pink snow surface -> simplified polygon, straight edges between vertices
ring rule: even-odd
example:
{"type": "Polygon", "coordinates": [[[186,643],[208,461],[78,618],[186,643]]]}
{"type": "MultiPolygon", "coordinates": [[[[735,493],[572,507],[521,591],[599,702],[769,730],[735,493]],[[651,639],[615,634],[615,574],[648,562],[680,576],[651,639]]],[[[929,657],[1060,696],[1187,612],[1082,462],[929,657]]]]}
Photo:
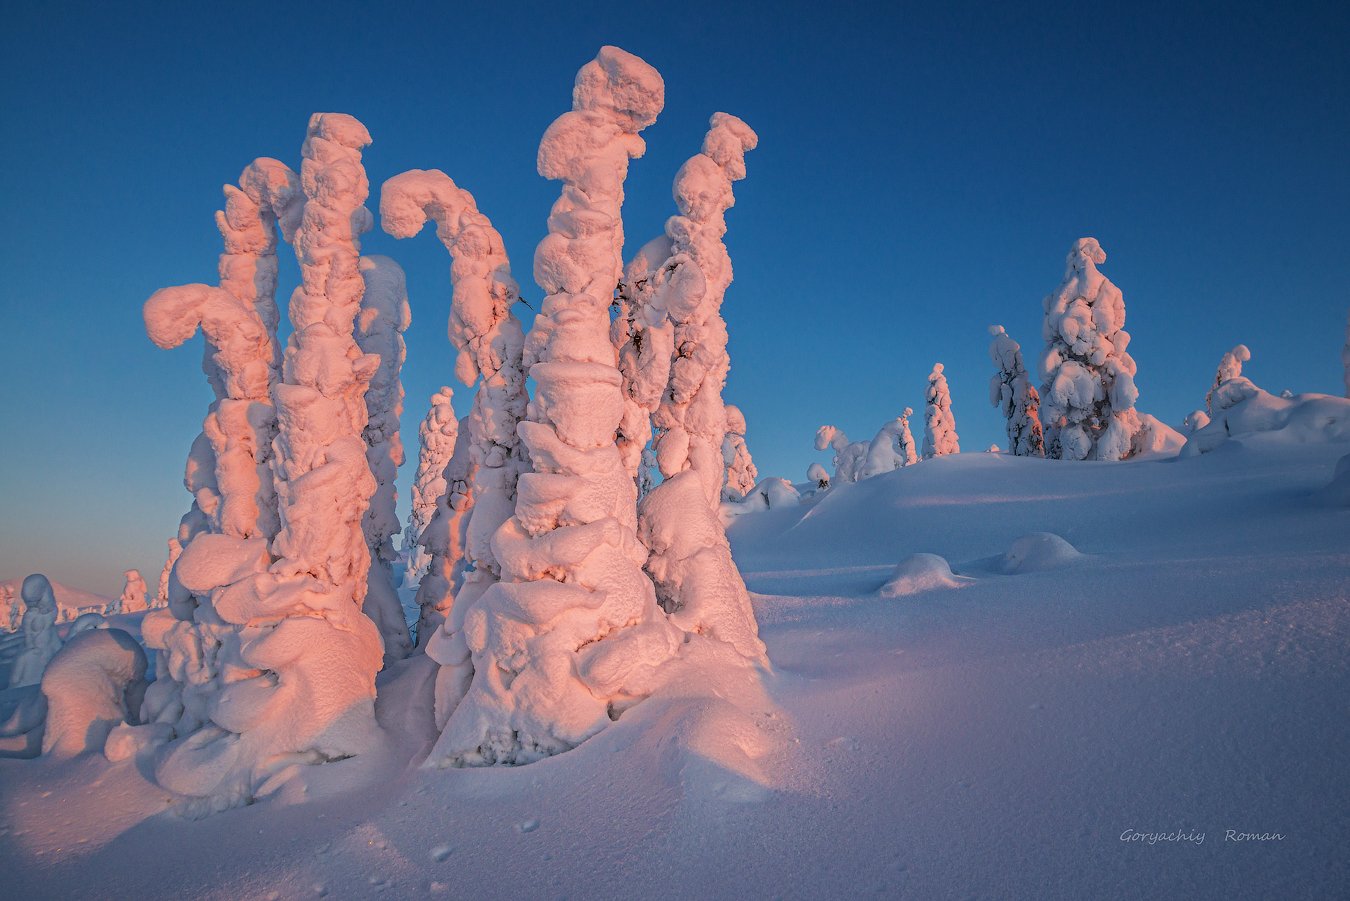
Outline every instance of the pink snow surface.
{"type": "Polygon", "coordinates": [[[415,656],[380,675],[379,720],[400,741],[385,752],[307,769],[287,794],[193,823],[174,816],[133,759],[114,764],[95,754],[64,760],[0,760],[0,862],[7,896],[168,898],[567,897],[659,898],[1020,897],[1077,899],[1118,897],[1337,898],[1344,886],[1350,786],[1342,775],[1350,724],[1337,705],[1350,691],[1350,576],[1345,511],[1321,500],[1347,440],[1310,443],[1257,434],[1200,457],[1105,464],[981,454],[950,455],[816,495],[802,504],[739,517],[730,530],[774,665],[766,699],[731,681],[684,687],[678,678],[574,751],[521,768],[418,769],[431,744],[432,661],[415,656]],[[941,555],[965,585],[884,598],[878,592],[901,560],[920,552],[941,555]],[[1031,532],[1057,534],[1084,554],[1048,569],[1003,575],[1003,556],[1031,532]],[[1205,833],[1195,841],[1121,841],[1124,834],[1205,833]],[[1225,831],[1282,834],[1276,842],[1225,842],[1225,831]]]}

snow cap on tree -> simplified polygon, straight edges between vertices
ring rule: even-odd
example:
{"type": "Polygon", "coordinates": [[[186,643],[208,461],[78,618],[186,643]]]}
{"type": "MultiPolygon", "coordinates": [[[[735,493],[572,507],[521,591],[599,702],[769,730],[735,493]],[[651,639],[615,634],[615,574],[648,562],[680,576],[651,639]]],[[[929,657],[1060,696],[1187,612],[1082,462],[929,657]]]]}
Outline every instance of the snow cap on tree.
{"type": "Polygon", "coordinates": [[[1080,238],[1067,256],[1065,277],[1058,290],[1045,298],[1043,336],[1047,343],[1039,365],[1043,381],[1041,415],[1048,457],[1067,459],[1119,460],[1131,456],[1141,424],[1134,407],[1138,394],[1134,381],[1136,364],[1127,352],[1130,336],[1124,329],[1125,308],[1121,291],[1095,268],[1106,261],[1105,252],[1095,238],[1080,238]]]}
{"type": "Polygon", "coordinates": [[[942,363],[937,363],[930,374],[926,390],[925,431],[923,454],[925,459],[959,452],[959,442],[954,423],[949,390],[942,363]]]}

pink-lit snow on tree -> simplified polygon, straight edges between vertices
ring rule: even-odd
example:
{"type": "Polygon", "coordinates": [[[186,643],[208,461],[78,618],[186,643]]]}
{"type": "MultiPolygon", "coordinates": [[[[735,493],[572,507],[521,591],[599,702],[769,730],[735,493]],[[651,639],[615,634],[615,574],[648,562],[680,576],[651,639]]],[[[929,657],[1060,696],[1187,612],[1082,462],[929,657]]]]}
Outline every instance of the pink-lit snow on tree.
{"type": "MultiPolygon", "coordinates": [[[[468,608],[458,631],[470,652],[472,675],[460,699],[444,679],[438,684],[437,715],[446,726],[428,761],[431,766],[524,763],[571,748],[606,726],[616,709],[649,693],[657,664],[674,655],[682,639],[661,614],[651,582],[641,568],[648,554],[635,535],[635,488],[614,440],[625,409],[615,348],[611,342],[609,308],[621,276],[623,184],[629,162],[646,149],[637,133],[655,120],[663,104],[664,86],[658,73],[639,58],[607,46],[576,75],[572,109],[547,129],[538,152],[539,174],[565,183],[549,218],[549,233],[536,250],[534,276],[547,293],[526,347],[525,360],[538,387],[518,430],[534,469],[520,476],[514,513],[491,540],[501,574],[468,608]]],[[[456,678],[467,669],[452,663],[447,668],[456,678]]]]}
{"type": "Polygon", "coordinates": [[[959,452],[959,440],[955,428],[949,388],[942,363],[937,363],[930,374],[925,392],[925,428],[923,454],[925,459],[959,452]]]}
{"type": "MultiPolygon", "coordinates": [[[[381,217],[384,229],[398,239],[413,236],[428,222],[435,222],[437,234],[451,255],[452,296],[448,335],[457,350],[456,373],[465,386],[483,380],[458,438],[462,443],[446,469],[446,489],[420,539],[433,556],[416,595],[421,612],[418,641],[444,668],[438,679],[438,699],[459,698],[472,672],[469,648],[462,633],[464,618],[483,592],[500,578],[501,568],[490,539],[512,513],[518,477],[524,466],[516,429],[527,406],[522,328],[511,308],[520,296],[501,237],[470,194],[439,170],[411,170],[388,180],[382,188],[381,217]]],[[[438,712],[452,701],[438,700],[438,712]]]]}
{"type": "Polygon", "coordinates": [[[1213,416],[1256,394],[1259,389],[1248,379],[1242,375],[1243,364],[1251,360],[1251,353],[1247,346],[1239,344],[1223,355],[1218,366],[1214,382],[1206,396],[1206,411],[1213,416]]]}
{"type": "Polygon", "coordinates": [[[459,430],[459,423],[452,405],[453,389],[443,385],[431,399],[427,413],[419,428],[419,449],[418,464],[413,483],[410,518],[404,533],[404,549],[408,556],[404,586],[417,586],[431,563],[431,554],[422,544],[422,537],[447,489],[446,470],[455,451],[459,430]]]}
{"type": "Polygon", "coordinates": [[[1080,238],[1067,256],[1065,277],[1059,288],[1045,298],[1043,336],[1047,343],[1038,367],[1043,380],[1041,413],[1047,456],[1058,459],[1120,460],[1130,456],[1141,422],[1134,408],[1138,395],[1134,380],[1136,364],[1127,351],[1130,335],[1124,330],[1125,308],[1121,291],[1096,268],[1106,260],[1106,254],[1095,238],[1080,238]]]}
{"type": "Polygon", "coordinates": [[[745,417],[738,407],[729,404],[724,406],[726,411],[726,432],[723,443],[723,460],[726,471],[722,500],[738,501],[744,498],[758,481],[758,472],[748,448],[745,438],[747,430],[745,417]]]}
{"type": "Polygon", "coordinates": [[[378,355],[380,362],[365,394],[368,421],[363,431],[369,467],[377,486],[362,521],[371,557],[367,590],[363,609],[379,629],[384,647],[384,661],[386,666],[409,655],[412,645],[395,581],[393,566],[398,557],[392,539],[400,531],[394,482],[405,457],[399,428],[404,396],[400,375],[406,352],[403,333],[411,323],[404,272],[394,260],[379,255],[360,258],[360,269],[365,285],[355,331],[356,343],[363,353],[378,355]]]}

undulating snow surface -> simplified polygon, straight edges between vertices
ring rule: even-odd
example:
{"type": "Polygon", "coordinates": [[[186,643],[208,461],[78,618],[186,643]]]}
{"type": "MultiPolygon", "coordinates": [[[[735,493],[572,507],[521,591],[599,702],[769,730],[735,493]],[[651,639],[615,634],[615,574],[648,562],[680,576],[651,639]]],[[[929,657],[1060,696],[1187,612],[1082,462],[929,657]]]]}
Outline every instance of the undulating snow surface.
{"type": "Polygon", "coordinates": [[[13,897],[268,898],[412,896],[727,897],[1330,898],[1345,888],[1350,786],[1342,775],[1350,728],[1342,700],[1350,691],[1350,510],[1326,503],[1326,489],[1350,440],[1308,442],[1304,433],[1260,432],[1232,439],[1206,455],[1110,464],[979,454],[949,455],[734,520],[729,536],[753,597],[774,670],[757,702],[735,683],[713,688],[758,712],[750,723],[731,715],[704,688],[684,690],[676,679],[572,752],[518,768],[426,770],[417,766],[432,746],[433,662],[419,655],[381,673],[377,717],[398,742],[380,752],[305,770],[281,795],[198,822],[175,816],[133,758],[0,760],[0,864],[13,897]],[[898,564],[919,554],[941,555],[964,585],[879,596],[898,564]],[[1008,575],[1009,552],[1059,543],[1036,533],[1055,535],[1081,553],[1008,575]],[[1226,831],[1283,836],[1267,841],[1226,841],[1226,831]]]}

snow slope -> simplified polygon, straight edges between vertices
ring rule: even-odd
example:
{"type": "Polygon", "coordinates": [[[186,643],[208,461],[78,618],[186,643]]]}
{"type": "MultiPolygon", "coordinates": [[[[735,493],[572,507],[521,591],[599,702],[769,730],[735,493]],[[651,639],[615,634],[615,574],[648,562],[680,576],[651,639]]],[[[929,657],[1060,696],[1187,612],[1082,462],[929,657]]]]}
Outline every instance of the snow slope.
{"type": "Polygon", "coordinates": [[[0,760],[0,865],[9,895],[163,898],[618,897],[1289,898],[1333,898],[1347,885],[1350,791],[1342,760],[1350,741],[1350,511],[1325,505],[1319,497],[1347,443],[1295,444],[1260,435],[1231,441],[1202,457],[1117,463],[1075,463],[987,454],[949,455],[733,521],[729,537],[754,599],[775,672],[752,731],[709,699],[658,694],[573,751],[521,768],[422,770],[415,766],[432,745],[430,661],[413,657],[381,675],[379,720],[402,739],[388,754],[310,768],[306,804],[294,792],[198,822],[177,819],[132,762],[0,760]],[[890,598],[878,594],[899,561],[919,552],[942,555],[963,583],[890,598]],[[1082,554],[1050,553],[1011,576],[1003,556],[1022,535],[1058,534],[1082,554]],[[1204,841],[1122,841],[1122,834],[1204,832],[1204,841]],[[1282,834],[1280,841],[1225,841],[1225,831],[1282,834]],[[736,754],[758,747],[752,767],[736,754]]]}

